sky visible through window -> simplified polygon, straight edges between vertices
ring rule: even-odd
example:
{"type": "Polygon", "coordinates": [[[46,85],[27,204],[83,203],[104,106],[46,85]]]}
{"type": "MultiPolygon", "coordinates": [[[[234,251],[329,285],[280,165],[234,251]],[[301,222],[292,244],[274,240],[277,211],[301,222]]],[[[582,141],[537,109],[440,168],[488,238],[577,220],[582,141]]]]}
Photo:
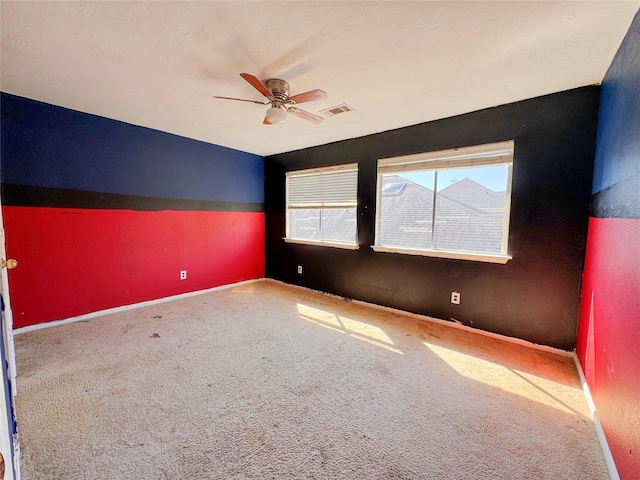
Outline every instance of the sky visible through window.
{"type": "MultiPolygon", "coordinates": [[[[438,172],[438,191],[443,189],[464,178],[468,178],[496,192],[502,192],[506,191],[508,167],[505,165],[498,166],[440,170],[438,172]]],[[[433,189],[434,175],[434,171],[427,171],[423,172],[412,172],[398,173],[397,175],[422,186],[433,189]]]]}

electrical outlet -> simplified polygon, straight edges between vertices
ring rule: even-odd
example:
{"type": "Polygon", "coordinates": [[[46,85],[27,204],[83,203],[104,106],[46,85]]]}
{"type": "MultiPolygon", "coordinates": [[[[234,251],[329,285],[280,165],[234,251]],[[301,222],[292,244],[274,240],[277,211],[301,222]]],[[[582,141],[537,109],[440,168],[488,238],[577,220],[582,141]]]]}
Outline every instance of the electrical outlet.
{"type": "Polygon", "coordinates": [[[180,280],[186,280],[187,278],[187,272],[186,270],[182,270],[181,272],[180,270],[180,280]]]}
{"type": "Polygon", "coordinates": [[[460,304],[461,294],[458,292],[454,291],[452,292],[451,293],[451,303],[454,304],[460,304]]]}
{"type": "Polygon", "coordinates": [[[302,266],[300,265],[298,265],[297,270],[298,274],[302,274],[302,266]]]}

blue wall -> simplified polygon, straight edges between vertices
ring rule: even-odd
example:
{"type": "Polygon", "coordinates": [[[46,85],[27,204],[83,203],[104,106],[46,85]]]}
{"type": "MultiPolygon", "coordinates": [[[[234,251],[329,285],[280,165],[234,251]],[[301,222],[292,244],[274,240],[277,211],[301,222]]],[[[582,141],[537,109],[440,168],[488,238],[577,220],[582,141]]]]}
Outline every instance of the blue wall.
{"type": "Polygon", "coordinates": [[[80,190],[156,197],[229,202],[264,203],[264,165],[262,157],[231,149],[71,110],[3,93],[1,97],[2,131],[2,183],[7,184],[80,190]]]}
{"type": "Polygon", "coordinates": [[[640,148],[640,11],[636,16],[626,37],[619,49],[602,83],[594,176],[593,194],[622,181],[640,175],[640,163],[637,156],[640,148]]]}

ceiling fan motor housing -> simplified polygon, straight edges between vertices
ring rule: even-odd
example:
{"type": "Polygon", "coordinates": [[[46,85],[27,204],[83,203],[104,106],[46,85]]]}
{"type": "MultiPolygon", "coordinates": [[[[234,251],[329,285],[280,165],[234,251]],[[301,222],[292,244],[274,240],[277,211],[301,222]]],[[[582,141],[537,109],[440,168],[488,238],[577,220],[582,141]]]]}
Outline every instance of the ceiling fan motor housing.
{"type": "Polygon", "coordinates": [[[289,85],[286,81],[279,79],[269,79],[264,82],[265,86],[269,89],[279,105],[284,104],[288,100],[290,91],[289,85]]]}

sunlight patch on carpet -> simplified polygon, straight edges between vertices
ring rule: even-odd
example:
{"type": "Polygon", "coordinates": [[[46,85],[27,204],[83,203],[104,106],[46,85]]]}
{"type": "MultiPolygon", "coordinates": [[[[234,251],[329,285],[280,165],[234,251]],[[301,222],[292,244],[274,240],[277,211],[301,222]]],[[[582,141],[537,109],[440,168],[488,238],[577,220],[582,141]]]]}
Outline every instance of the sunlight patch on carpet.
{"type": "Polygon", "coordinates": [[[553,408],[577,416],[589,417],[581,406],[581,389],[568,386],[519,370],[508,368],[500,364],[426,342],[422,343],[459,374],[465,377],[553,408]]]}
{"type": "Polygon", "coordinates": [[[339,316],[327,311],[299,303],[296,306],[301,319],[305,320],[341,333],[351,332],[350,337],[357,339],[400,355],[405,355],[402,351],[392,346],[394,342],[380,327],[347,317],[339,316]]]}
{"type": "Polygon", "coordinates": [[[354,334],[350,334],[351,337],[365,342],[378,347],[382,348],[386,350],[400,355],[404,355],[404,354],[401,350],[397,349],[385,344],[381,343],[369,338],[364,337],[354,334]]]}

